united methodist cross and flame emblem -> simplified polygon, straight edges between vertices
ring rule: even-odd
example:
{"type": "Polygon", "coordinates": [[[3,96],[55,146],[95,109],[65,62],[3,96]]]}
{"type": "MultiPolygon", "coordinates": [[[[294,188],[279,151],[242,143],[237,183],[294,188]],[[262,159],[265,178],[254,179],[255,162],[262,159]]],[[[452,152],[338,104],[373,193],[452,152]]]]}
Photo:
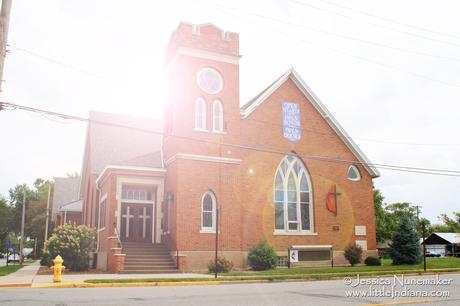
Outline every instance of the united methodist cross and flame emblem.
{"type": "Polygon", "coordinates": [[[326,199],[326,208],[335,215],[337,216],[338,207],[337,206],[337,197],[342,193],[338,193],[336,190],[336,185],[332,185],[329,189],[326,199]]]}

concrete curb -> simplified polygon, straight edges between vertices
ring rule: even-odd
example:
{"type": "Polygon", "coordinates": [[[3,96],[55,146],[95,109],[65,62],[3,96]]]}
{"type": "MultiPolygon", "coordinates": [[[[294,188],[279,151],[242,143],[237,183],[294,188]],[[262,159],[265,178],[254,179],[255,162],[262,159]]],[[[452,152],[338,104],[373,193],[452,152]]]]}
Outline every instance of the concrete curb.
{"type": "MultiPolygon", "coordinates": [[[[37,288],[41,289],[48,288],[84,288],[107,287],[132,287],[147,286],[151,287],[158,286],[181,286],[204,285],[234,284],[255,283],[280,282],[298,282],[315,281],[338,280],[349,275],[328,275],[331,277],[317,278],[312,275],[312,277],[297,278],[275,279],[266,278],[254,279],[239,279],[233,280],[229,279],[190,281],[166,281],[144,282],[124,282],[102,283],[56,283],[33,286],[30,284],[12,284],[0,285],[0,288],[37,288]]],[[[392,272],[378,275],[368,275],[359,273],[362,278],[381,276],[390,276],[396,274],[402,274],[410,276],[421,275],[430,275],[456,273],[459,273],[460,271],[456,270],[452,271],[438,271],[414,272],[410,273],[401,271],[390,271],[392,272]]]]}
{"type": "Polygon", "coordinates": [[[32,287],[32,284],[30,283],[27,284],[4,284],[0,285],[0,289],[1,289],[5,288],[3,289],[18,288],[28,288],[32,287]]]}
{"type": "Polygon", "coordinates": [[[121,283],[61,283],[42,285],[31,287],[32,288],[81,288],[104,287],[126,287],[149,286],[178,286],[185,285],[183,286],[196,285],[214,285],[221,284],[221,281],[183,281],[179,282],[137,282],[125,283],[127,282],[121,283]]]}

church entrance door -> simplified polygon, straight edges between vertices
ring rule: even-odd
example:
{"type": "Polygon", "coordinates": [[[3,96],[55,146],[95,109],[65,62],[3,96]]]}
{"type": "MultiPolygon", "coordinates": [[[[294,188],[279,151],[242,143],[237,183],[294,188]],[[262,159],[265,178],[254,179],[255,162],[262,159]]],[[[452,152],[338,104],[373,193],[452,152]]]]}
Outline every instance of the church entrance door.
{"type": "Polygon", "coordinates": [[[121,208],[121,215],[120,238],[122,241],[135,242],[151,242],[152,236],[153,204],[122,203],[121,208]]]}

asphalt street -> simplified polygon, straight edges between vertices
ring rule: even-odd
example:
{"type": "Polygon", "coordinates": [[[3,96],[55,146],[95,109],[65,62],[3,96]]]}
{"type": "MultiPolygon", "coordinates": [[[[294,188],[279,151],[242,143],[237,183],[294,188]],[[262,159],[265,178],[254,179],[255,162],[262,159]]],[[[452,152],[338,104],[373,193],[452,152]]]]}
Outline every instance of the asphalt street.
{"type": "Polygon", "coordinates": [[[37,289],[33,288],[15,289],[0,289],[0,305],[335,305],[364,305],[385,303],[408,302],[412,304],[435,305],[460,305],[460,274],[443,274],[438,278],[434,275],[392,278],[350,279],[323,281],[269,283],[236,284],[188,286],[136,287],[112,287],[61,289],[37,289]],[[365,292],[377,294],[377,290],[385,289],[391,293],[392,284],[396,284],[392,292],[407,292],[405,297],[381,297],[377,296],[357,297],[346,297],[352,292],[365,292]],[[430,284],[406,284],[401,287],[400,282],[430,282],[430,284]],[[427,294],[450,295],[445,297],[428,297],[419,295],[427,294]],[[411,292],[422,292],[417,296],[407,296],[411,292]],[[375,281],[379,284],[368,284],[375,281]]]}

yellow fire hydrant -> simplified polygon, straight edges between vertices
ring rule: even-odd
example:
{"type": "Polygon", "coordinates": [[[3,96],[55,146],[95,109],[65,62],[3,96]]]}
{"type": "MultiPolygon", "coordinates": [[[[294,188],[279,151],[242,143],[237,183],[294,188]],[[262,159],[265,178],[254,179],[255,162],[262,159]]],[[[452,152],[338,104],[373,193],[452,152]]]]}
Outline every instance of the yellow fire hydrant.
{"type": "Polygon", "coordinates": [[[65,266],[62,265],[63,261],[62,257],[59,255],[53,260],[54,266],[53,266],[50,268],[54,270],[53,282],[61,282],[62,280],[62,273],[65,269],[65,266]]]}

